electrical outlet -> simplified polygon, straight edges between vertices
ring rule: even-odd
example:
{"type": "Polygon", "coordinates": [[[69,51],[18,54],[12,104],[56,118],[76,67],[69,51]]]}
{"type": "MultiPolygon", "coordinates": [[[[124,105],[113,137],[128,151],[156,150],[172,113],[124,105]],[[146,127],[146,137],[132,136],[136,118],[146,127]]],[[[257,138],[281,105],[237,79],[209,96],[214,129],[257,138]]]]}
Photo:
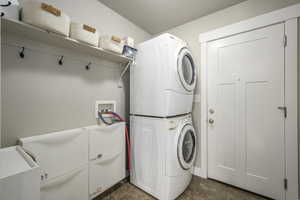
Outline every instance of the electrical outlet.
{"type": "MultiPolygon", "coordinates": [[[[99,118],[98,113],[99,112],[116,112],[116,101],[96,101],[95,106],[95,116],[97,120],[99,118]]],[[[110,117],[110,115],[103,115],[103,117],[110,117]]]]}

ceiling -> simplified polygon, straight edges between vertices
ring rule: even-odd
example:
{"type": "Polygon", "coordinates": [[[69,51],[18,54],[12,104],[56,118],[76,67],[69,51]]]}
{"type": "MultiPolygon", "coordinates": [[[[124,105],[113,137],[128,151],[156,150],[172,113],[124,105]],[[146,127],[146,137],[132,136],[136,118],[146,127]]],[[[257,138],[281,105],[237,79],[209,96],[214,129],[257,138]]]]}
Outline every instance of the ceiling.
{"type": "Polygon", "coordinates": [[[246,0],[98,0],[113,10],[131,21],[151,34],[156,34],[198,18],[202,16],[210,14],[217,11],[231,6],[240,3],[246,0]]]}

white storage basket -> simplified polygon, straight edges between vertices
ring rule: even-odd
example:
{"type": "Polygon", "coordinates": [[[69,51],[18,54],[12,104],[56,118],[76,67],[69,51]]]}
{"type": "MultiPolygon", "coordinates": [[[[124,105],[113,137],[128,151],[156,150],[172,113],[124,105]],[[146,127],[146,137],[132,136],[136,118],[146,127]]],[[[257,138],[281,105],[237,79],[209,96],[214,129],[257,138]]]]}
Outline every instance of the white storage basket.
{"type": "Polygon", "coordinates": [[[0,11],[1,17],[2,17],[15,20],[19,20],[19,8],[20,10],[19,4],[17,0],[0,0],[0,11]]]}
{"type": "Polygon", "coordinates": [[[56,33],[61,34],[65,36],[69,36],[70,24],[70,18],[64,13],[58,9],[50,5],[43,3],[30,1],[32,2],[26,2],[23,4],[22,13],[22,21],[26,22],[27,23],[56,33]]]}
{"type": "Polygon", "coordinates": [[[107,36],[101,36],[100,38],[100,42],[99,47],[103,48],[103,49],[115,52],[119,54],[122,54],[123,49],[124,45],[124,41],[123,40],[119,38],[114,36],[110,36],[106,35],[107,36]]]}
{"type": "Polygon", "coordinates": [[[99,34],[96,29],[90,26],[84,24],[76,23],[72,22],[71,24],[70,33],[70,37],[77,40],[94,46],[98,46],[99,40],[99,34]]]}

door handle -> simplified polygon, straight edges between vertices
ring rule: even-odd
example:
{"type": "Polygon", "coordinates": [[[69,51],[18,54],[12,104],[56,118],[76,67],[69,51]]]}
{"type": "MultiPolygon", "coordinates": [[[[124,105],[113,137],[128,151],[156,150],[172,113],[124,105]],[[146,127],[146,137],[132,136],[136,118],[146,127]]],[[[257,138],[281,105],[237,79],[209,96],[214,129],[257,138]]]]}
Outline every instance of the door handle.
{"type": "Polygon", "coordinates": [[[279,106],[278,109],[283,111],[284,113],[284,117],[287,118],[287,107],[283,106],[279,106]]]}

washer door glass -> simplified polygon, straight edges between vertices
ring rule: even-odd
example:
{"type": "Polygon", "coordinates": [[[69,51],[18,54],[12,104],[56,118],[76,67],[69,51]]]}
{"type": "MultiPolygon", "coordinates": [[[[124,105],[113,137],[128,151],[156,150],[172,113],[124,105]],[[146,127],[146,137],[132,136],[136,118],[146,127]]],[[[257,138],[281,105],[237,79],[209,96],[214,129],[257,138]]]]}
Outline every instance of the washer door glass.
{"type": "Polygon", "coordinates": [[[183,48],[180,52],[178,58],[178,74],[181,82],[183,86],[187,91],[191,91],[194,90],[196,81],[196,71],[193,59],[191,53],[185,48],[183,48]]]}
{"type": "Polygon", "coordinates": [[[196,149],[196,137],[194,129],[191,124],[186,124],[181,130],[178,143],[178,156],[179,162],[182,168],[186,170],[190,169],[193,165],[195,159],[196,149]]]}

